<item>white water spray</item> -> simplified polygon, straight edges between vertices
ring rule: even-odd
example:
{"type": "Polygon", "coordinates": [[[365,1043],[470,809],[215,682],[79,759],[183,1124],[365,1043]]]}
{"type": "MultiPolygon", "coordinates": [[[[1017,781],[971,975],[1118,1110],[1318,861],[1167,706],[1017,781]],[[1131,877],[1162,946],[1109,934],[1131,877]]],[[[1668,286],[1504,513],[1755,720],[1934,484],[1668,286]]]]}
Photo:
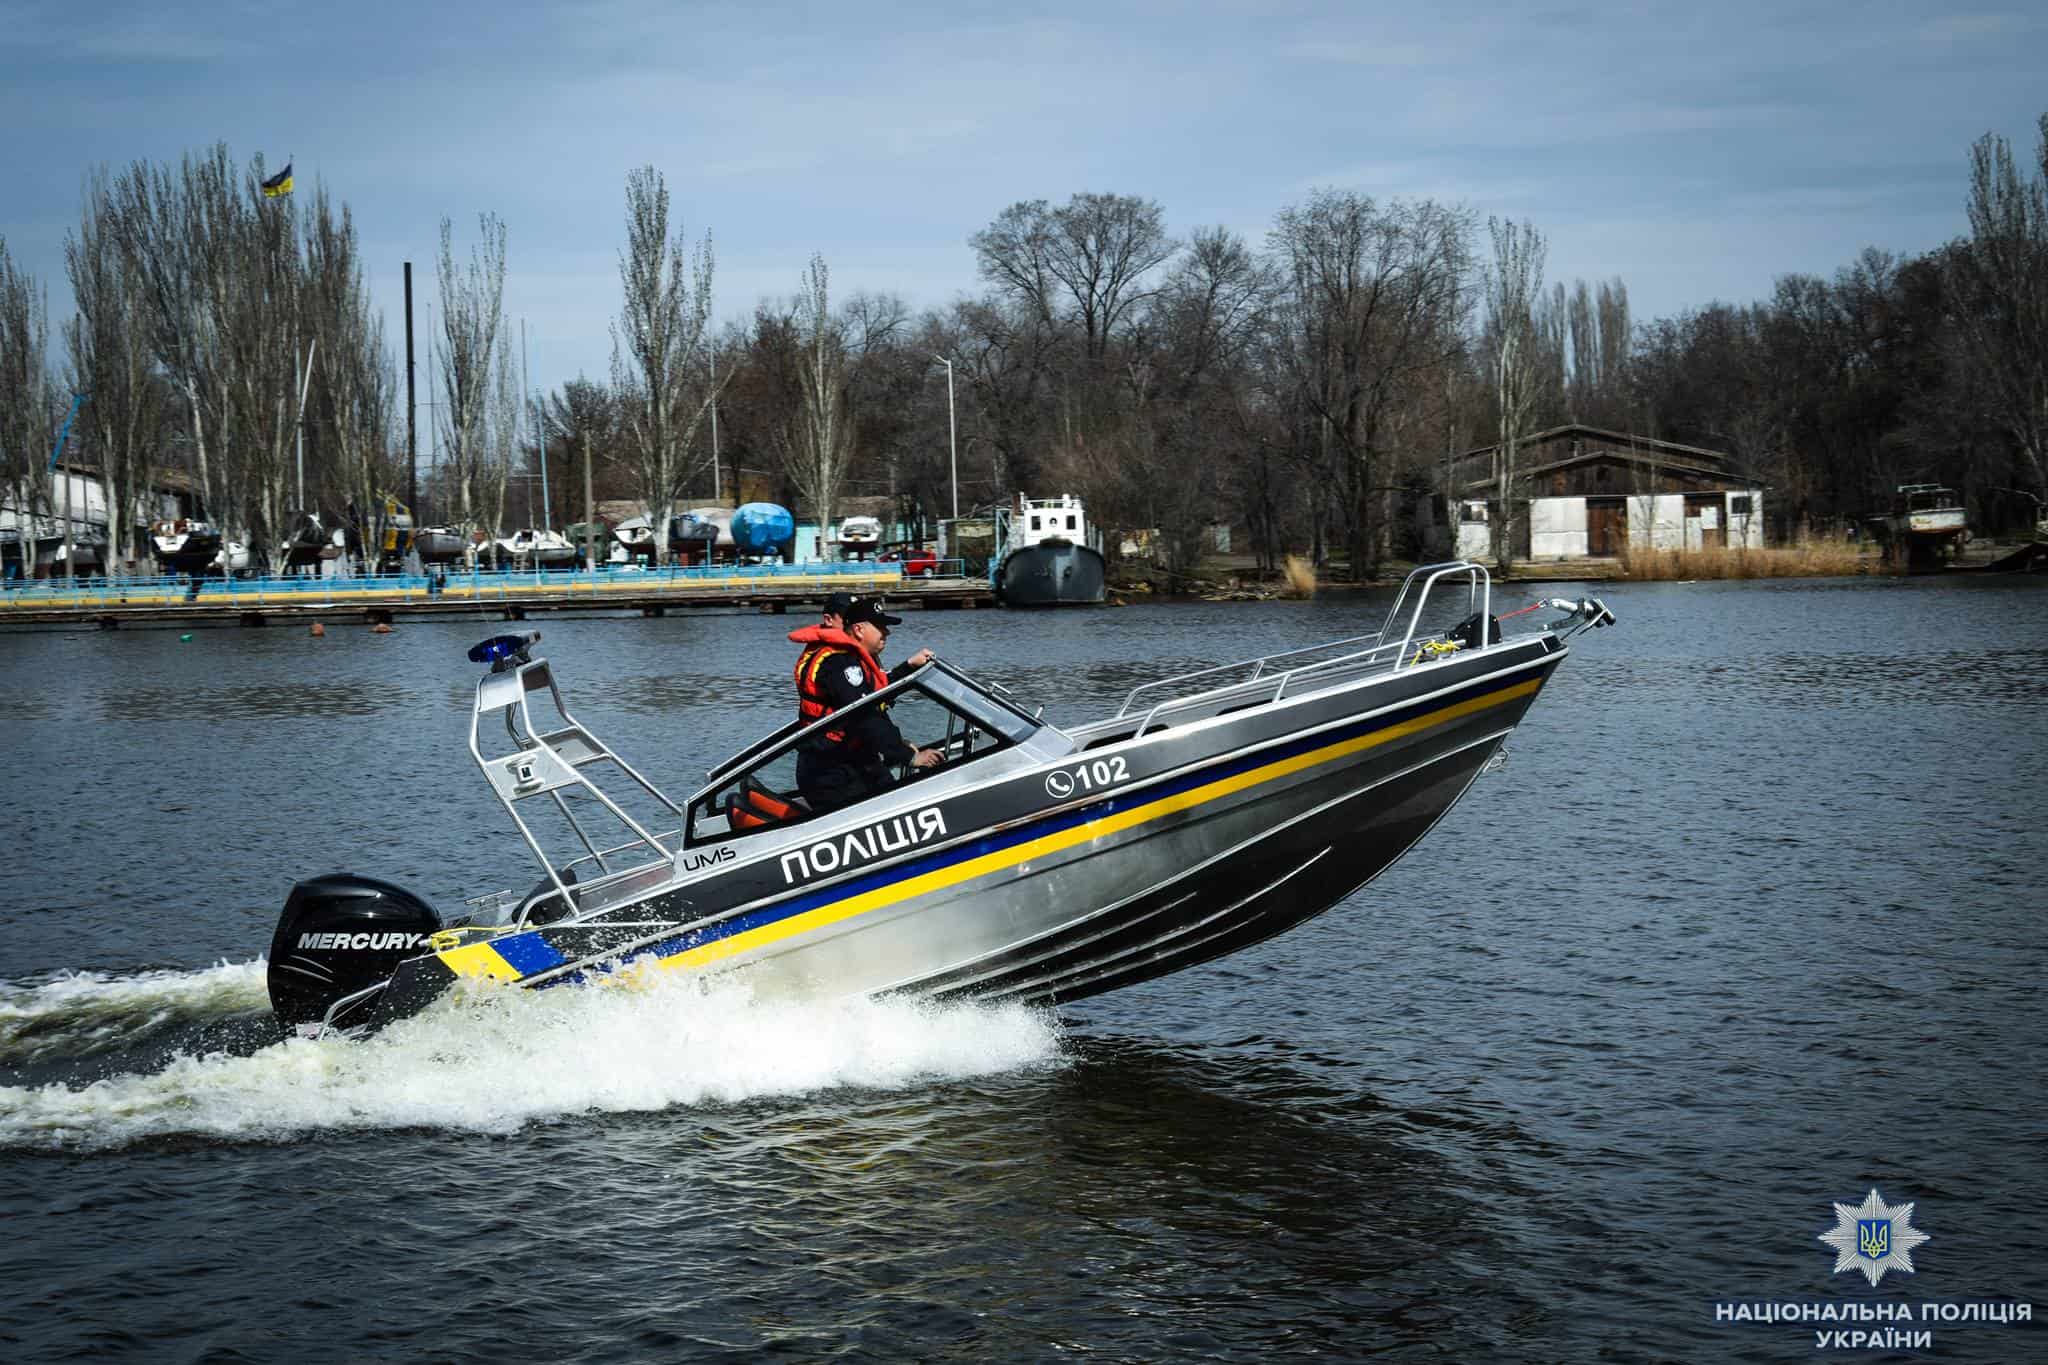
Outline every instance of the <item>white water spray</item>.
{"type": "MultiPolygon", "coordinates": [[[[654,979],[632,989],[487,992],[480,1000],[447,1000],[364,1039],[289,1040],[244,1055],[179,1055],[158,1071],[115,1075],[87,1083],[0,1087],[0,1147],[110,1149],[177,1135],[278,1142],[330,1130],[424,1127],[496,1133],[579,1113],[648,1111],[855,1087],[903,1088],[1056,1062],[1061,1055],[1058,1028],[1048,1016],[1019,1006],[936,1005],[905,1000],[755,1001],[741,982],[654,979]]],[[[262,1005],[261,962],[152,981],[79,977],[30,989],[0,986],[0,1040],[50,1034],[49,1023],[62,1010],[76,1040],[96,1014],[135,1019],[137,999],[204,999],[238,1008],[262,1005]]]]}

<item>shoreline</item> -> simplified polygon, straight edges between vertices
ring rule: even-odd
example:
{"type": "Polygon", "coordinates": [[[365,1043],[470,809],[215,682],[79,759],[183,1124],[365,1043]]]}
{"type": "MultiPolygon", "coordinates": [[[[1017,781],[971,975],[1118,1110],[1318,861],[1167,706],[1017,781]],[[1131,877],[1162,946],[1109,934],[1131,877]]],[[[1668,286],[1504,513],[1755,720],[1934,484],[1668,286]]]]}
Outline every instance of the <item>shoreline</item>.
{"type": "MultiPolygon", "coordinates": [[[[1887,564],[1876,551],[1862,547],[1790,547],[1757,551],[1729,551],[1710,557],[1699,552],[1657,552],[1669,559],[1632,569],[1626,557],[1583,558],[1522,564],[1492,579],[1497,586],[1557,583],[1636,583],[1878,577],[1941,577],[1960,574],[2048,571],[2048,540],[1976,541],[1964,559],[1930,572],[1913,573],[1887,564]]],[[[1152,577],[1112,579],[1107,588],[1112,603],[1305,600],[1312,596],[1398,588],[1413,565],[1394,560],[1388,572],[1371,579],[1336,578],[1319,580],[1310,594],[1287,591],[1285,574],[1263,574],[1251,564],[1206,566],[1209,572],[1179,576],[1192,586],[1171,590],[1160,589],[1152,577]]]]}

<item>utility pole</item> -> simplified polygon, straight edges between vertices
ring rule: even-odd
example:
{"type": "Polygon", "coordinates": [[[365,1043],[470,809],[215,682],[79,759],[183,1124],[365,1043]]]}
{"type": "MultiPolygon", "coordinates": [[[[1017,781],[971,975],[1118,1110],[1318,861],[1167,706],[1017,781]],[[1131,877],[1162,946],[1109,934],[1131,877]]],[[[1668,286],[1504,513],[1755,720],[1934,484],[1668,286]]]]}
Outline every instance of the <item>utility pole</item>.
{"type": "Polygon", "coordinates": [[[595,544],[597,535],[594,512],[592,464],[589,436],[587,428],[582,434],[584,462],[585,521],[586,527],[586,554],[587,568],[594,573],[596,568],[595,544]]]}
{"type": "Polygon", "coordinates": [[[713,472],[714,478],[714,504],[722,502],[718,428],[716,362],[716,347],[714,342],[709,348],[710,377],[712,392],[710,410],[713,472]]]}
{"type": "Polygon", "coordinates": [[[416,447],[416,403],[412,284],[412,262],[406,261],[403,269],[404,281],[406,348],[407,413],[408,507],[413,516],[416,529],[423,520],[419,507],[416,447]]]}
{"type": "Polygon", "coordinates": [[[953,362],[946,357],[934,355],[935,359],[946,367],[948,386],[949,450],[952,490],[952,516],[956,521],[959,516],[957,460],[957,433],[955,417],[953,367],[953,362]]]}

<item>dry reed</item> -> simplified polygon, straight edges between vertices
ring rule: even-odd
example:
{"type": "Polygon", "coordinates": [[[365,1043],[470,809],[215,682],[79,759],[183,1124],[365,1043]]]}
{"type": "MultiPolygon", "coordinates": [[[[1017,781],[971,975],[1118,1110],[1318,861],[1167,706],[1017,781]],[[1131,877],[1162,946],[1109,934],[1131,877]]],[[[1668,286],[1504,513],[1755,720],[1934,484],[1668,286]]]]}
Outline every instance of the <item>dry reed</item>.
{"type": "Polygon", "coordinates": [[[1628,578],[1645,581],[1794,577],[1849,576],[1883,571],[1880,558],[1859,545],[1840,539],[1811,539],[1791,546],[1757,549],[1625,549],[1621,557],[1628,578]]]}
{"type": "Polygon", "coordinates": [[[1313,596],[1318,586],[1317,574],[1312,564],[1304,556],[1289,554],[1285,558],[1283,574],[1285,582],[1284,597],[1308,598],[1313,596]]]}

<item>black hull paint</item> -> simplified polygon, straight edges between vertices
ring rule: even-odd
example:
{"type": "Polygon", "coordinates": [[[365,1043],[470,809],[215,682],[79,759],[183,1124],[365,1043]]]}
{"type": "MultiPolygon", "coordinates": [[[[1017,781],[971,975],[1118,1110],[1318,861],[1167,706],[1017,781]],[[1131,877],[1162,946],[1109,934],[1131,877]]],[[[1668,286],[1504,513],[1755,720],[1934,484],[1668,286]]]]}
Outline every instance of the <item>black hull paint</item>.
{"type": "Polygon", "coordinates": [[[222,544],[218,536],[188,537],[184,545],[177,550],[169,552],[153,547],[153,552],[164,572],[172,574],[202,574],[214,569],[214,562],[221,552],[222,544]]]}
{"type": "Polygon", "coordinates": [[[1086,546],[1063,543],[1034,545],[1012,551],[1003,558],[997,574],[996,591],[1007,606],[1087,605],[1104,603],[1106,596],[1105,567],[1102,554],[1086,546]]]}

